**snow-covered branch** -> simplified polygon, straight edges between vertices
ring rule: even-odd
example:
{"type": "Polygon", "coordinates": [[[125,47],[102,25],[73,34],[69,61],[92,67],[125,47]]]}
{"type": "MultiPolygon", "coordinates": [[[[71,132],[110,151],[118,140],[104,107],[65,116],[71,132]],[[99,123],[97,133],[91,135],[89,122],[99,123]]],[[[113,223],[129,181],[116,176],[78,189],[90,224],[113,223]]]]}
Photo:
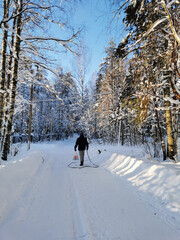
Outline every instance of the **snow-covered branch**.
{"type": "Polygon", "coordinates": [[[164,0],[161,0],[161,3],[167,15],[167,18],[169,22],[171,30],[175,38],[179,45],[180,45],[180,38],[177,33],[174,27],[171,19],[170,14],[164,0]]]}
{"type": "Polygon", "coordinates": [[[140,38],[134,43],[127,47],[124,47],[122,50],[128,51],[129,54],[131,52],[134,51],[134,48],[133,50],[129,50],[131,49],[141,42],[142,42],[144,38],[148,36],[158,25],[167,20],[166,16],[165,18],[160,19],[153,23],[152,25],[148,30],[148,31],[143,34],[141,38],[140,38]]]}
{"type": "Polygon", "coordinates": [[[75,33],[77,34],[73,34],[71,38],[65,40],[54,37],[45,37],[39,36],[41,37],[36,36],[28,37],[23,40],[38,41],[36,40],[45,41],[55,41],[61,43],[63,45],[71,42],[72,44],[72,40],[77,36],[79,32],[75,33]]]}

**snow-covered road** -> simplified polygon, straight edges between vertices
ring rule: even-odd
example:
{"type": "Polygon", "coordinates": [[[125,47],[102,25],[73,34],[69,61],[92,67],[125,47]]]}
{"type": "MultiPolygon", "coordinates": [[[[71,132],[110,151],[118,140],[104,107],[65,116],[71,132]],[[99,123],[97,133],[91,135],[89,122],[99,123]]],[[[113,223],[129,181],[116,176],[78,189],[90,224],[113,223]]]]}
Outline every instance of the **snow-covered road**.
{"type": "MultiPolygon", "coordinates": [[[[103,167],[103,163],[99,168],[92,168],[72,169],[67,167],[68,163],[72,161],[73,149],[73,143],[66,143],[47,144],[35,145],[28,155],[20,157],[15,161],[0,167],[0,238],[2,240],[162,240],[180,240],[180,231],[169,225],[154,213],[149,205],[144,201],[119,177],[112,174],[103,167]]],[[[94,159],[95,163],[99,162],[94,159]]]]}

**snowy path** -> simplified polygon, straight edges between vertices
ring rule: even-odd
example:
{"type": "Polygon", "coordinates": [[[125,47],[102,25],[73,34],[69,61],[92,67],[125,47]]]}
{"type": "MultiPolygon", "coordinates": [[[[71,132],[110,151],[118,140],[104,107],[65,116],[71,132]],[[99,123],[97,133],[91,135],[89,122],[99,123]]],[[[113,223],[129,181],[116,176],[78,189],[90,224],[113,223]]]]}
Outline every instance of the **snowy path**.
{"type": "Polygon", "coordinates": [[[26,159],[23,158],[19,161],[12,163],[1,169],[0,183],[0,187],[6,186],[1,179],[6,177],[9,181],[5,190],[1,191],[0,196],[1,203],[0,210],[0,239],[4,240],[106,240],[180,240],[179,232],[167,225],[151,211],[146,203],[139,199],[137,195],[118,177],[117,178],[107,171],[102,167],[94,169],[94,168],[71,169],[66,166],[72,158],[72,145],[55,144],[53,145],[36,146],[37,150],[33,150],[26,159]],[[8,177],[5,176],[8,172],[8,177]],[[9,198],[7,198],[9,191],[9,198]],[[42,160],[43,155],[44,161],[42,160]]]}
{"type": "Polygon", "coordinates": [[[180,239],[168,226],[164,225],[164,223],[157,219],[153,212],[150,211],[145,203],[136,197],[138,196],[125,187],[123,183],[115,179],[112,175],[100,168],[95,170],[91,169],[80,173],[75,172],[71,173],[72,177],[71,178],[74,183],[73,188],[76,193],[76,201],[78,198],[79,208],[85,226],[82,233],[83,239],[90,240],[153,240],[168,239],[166,240],[180,239]]]}

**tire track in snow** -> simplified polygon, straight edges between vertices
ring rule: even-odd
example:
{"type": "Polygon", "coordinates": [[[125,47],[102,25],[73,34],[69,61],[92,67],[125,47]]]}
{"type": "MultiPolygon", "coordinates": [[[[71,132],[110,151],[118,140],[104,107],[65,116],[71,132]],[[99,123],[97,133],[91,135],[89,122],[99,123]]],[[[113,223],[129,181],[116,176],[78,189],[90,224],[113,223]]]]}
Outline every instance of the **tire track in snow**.
{"type": "Polygon", "coordinates": [[[72,231],[68,229],[72,229],[72,214],[70,210],[71,206],[70,204],[71,200],[68,192],[69,180],[62,170],[61,165],[56,157],[52,154],[51,156],[47,156],[43,164],[38,163],[38,167],[34,174],[29,178],[24,187],[22,192],[18,197],[18,202],[14,206],[12,210],[8,215],[7,222],[6,219],[2,225],[1,223],[0,231],[0,235],[2,240],[8,240],[12,239],[14,240],[21,239],[33,240],[31,239],[40,240],[75,240],[72,236],[72,231]],[[12,231],[8,231],[9,228],[12,231]]]}
{"type": "MultiPolygon", "coordinates": [[[[6,223],[6,222],[9,217],[10,214],[13,218],[13,216],[20,212],[22,213],[24,209],[24,205],[28,203],[30,206],[33,200],[33,196],[29,194],[29,192],[33,192],[33,193],[37,191],[37,187],[35,184],[37,178],[44,169],[45,165],[42,165],[41,160],[36,162],[32,169],[31,163],[32,164],[34,163],[33,154],[32,155],[32,161],[30,160],[25,160],[23,159],[17,163],[19,168],[21,167],[21,161],[25,170],[25,171],[29,171],[24,166],[25,163],[28,167],[30,167],[31,171],[25,173],[25,178],[22,178],[22,171],[19,171],[18,180],[16,184],[15,178],[14,180],[12,177],[11,181],[15,180],[12,182],[12,186],[14,186],[13,192],[12,193],[14,197],[13,200],[7,201],[8,203],[7,208],[5,204],[3,213],[0,214],[0,224],[6,223]],[[27,202],[23,200],[25,200],[26,198],[27,202]],[[16,207],[13,206],[15,205],[16,207]]],[[[17,166],[13,164],[17,162],[15,160],[14,162],[10,162],[8,167],[12,168],[17,166]]]]}
{"type": "Polygon", "coordinates": [[[23,222],[26,218],[27,219],[32,210],[33,203],[39,194],[40,190],[40,186],[42,189],[42,185],[45,185],[44,173],[49,171],[50,173],[52,170],[52,161],[51,161],[43,164],[42,166],[41,162],[35,173],[34,173],[26,184],[25,188],[21,195],[19,196],[18,203],[15,209],[12,210],[11,215],[13,216],[17,216],[15,217],[19,222],[23,222]]]}
{"type": "Polygon", "coordinates": [[[73,223],[74,239],[72,240],[94,240],[94,238],[92,236],[91,230],[90,229],[90,225],[83,209],[82,203],[79,197],[79,195],[74,183],[70,175],[69,176],[69,190],[71,201],[72,210],[71,208],[72,213],[73,223]]]}

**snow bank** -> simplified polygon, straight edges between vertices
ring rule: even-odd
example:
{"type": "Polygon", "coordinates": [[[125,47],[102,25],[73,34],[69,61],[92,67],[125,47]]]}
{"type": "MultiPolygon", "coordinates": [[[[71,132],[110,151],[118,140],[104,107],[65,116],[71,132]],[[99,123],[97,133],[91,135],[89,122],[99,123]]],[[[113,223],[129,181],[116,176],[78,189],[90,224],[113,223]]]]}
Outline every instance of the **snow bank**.
{"type": "Polygon", "coordinates": [[[0,167],[0,190],[1,188],[0,200],[1,204],[0,205],[0,224],[7,218],[9,218],[9,213],[11,213],[14,208],[15,204],[19,206],[25,197],[27,193],[27,186],[29,186],[30,187],[32,179],[33,176],[38,175],[41,168],[42,162],[42,152],[38,150],[31,153],[26,156],[28,154],[22,154],[21,156],[17,156],[14,161],[7,162],[3,162],[3,163],[0,167]]]}
{"type": "Polygon", "coordinates": [[[144,154],[143,153],[141,148],[132,147],[115,147],[111,148],[107,147],[109,153],[108,160],[102,164],[107,170],[119,177],[125,181],[130,183],[129,186],[133,186],[134,191],[144,200],[145,200],[150,207],[153,208],[154,214],[159,214],[161,218],[165,219],[167,221],[171,224],[176,225],[179,230],[180,214],[180,163],[175,164],[170,161],[161,162],[156,160],[153,160],[144,154]]]}

